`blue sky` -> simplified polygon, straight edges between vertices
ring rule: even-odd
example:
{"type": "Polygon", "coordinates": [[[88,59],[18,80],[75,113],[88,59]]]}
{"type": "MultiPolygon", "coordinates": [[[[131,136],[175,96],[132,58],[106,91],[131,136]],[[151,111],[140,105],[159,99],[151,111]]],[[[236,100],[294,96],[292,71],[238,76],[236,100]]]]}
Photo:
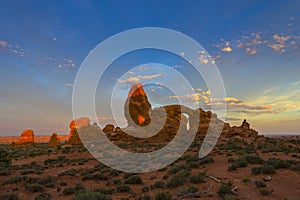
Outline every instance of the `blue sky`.
{"type": "MultiPolygon", "coordinates": [[[[52,133],[67,134],[69,122],[72,118],[72,88],[76,74],[81,64],[90,51],[103,40],[125,30],[142,27],[162,27],[179,31],[193,38],[204,47],[217,65],[223,78],[228,98],[212,102],[208,100],[209,92],[201,83],[197,95],[184,94],[180,97],[189,105],[199,98],[203,101],[203,107],[215,102],[228,104],[228,121],[233,124],[238,124],[246,117],[255,129],[263,133],[299,133],[300,101],[300,65],[300,22],[299,1],[164,1],[27,1],[7,1],[1,3],[0,16],[0,135],[19,135],[24,128],[33,128],[37,134],[48,135],[52,133]]],[[[162,52],[134,52],[117,60],[106,77],[112,83],[126,81],[116,76],[118,66],[136,67],[130,66],[150,62],[157,62],[176,67],[180,73],[189,68],[189,64],[162,52]]],[[[158,81],[160,76],[152,76],[161,73],[167,79],[166,72],[151,70],[142,75],[153,77],[153,81],[158,81]]],[[[207,57],[199,55],[199,62],[207,63],[207,57]]],[[[146,92],[157,91],[156,85],[148,87],[146,92]]],[[[153,97],[153,103],[161,102],[153,97]]],[[[137,77],[133,73],[130,81],[137,77]]],[[[127,86],[133,83],[128,81],[127,86]]]]}

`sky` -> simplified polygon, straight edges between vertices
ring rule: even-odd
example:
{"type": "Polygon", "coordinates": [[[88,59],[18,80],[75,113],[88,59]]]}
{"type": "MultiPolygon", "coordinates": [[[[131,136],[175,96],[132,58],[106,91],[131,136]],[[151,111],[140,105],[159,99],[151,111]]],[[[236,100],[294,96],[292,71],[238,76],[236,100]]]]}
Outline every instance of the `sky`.
{"type": "Polygon", "coordinates": [[[99,83],[96,96],[96,106],[101,126],[111,121],[112,117],[102,110],[110,104],[106,97],[111,97],[112,89],[116,89],[114,99],[125,99],[131,84],[150,80],[154,83],[144,86],[153,107],[170,104],[180,101],[193,108],[199,106],[207,110],[213,105],[227,105],[226,121],[234,125],[240,125],[243,119],[247,119],[253,128],[264,134],[300,134],[300,22],[299,1],[156,1],[31,1],[1,1],[0,13],[0,136],[21,134],[22,130],[29,128],[33,129],[36,135],[49,135],[55,132],[59,134],[68,134],[69,123],[72,118],[72,91],[77,73],[84,60],[100,42],[114,35],[127,30],[144,27],[161,27],[181,32],[192,38],[204,47],[205,52],[199,51],[199,61],[203,64],[215,63],[221,73],[226,91],[226,97],[221,99],[212,99],[210,90],[200,77],[195,77],[190,64],[184,59],[186,52],[180,52],[180,56],[158,50],[150,49],[134,51],[120,57],[111,64],[99,83]],[[180,95],[176,95],[158,83],[162,80],[177,84],[176,79],[169,76],[175,71],[182,74],[193,82],[192,94],[182,89],[180,95]]]}

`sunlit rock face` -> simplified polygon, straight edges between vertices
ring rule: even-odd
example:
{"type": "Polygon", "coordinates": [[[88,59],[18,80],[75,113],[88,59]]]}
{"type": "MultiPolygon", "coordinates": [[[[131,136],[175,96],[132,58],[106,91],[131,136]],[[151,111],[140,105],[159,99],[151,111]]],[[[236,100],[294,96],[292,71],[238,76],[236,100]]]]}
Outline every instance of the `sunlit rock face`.
{"type": "Polygon", "coordinates": [[[59,145],[60,143],[60,139],[58,137],[57,133],[53,133],[51,136],[50,140],[48,144],[49,147],[55,147],[59,145]]]}
{"type": "Polygon", "coordinates": [[[143,88],[142,84],[138,83],[133,85],[132,86],[128,94],[127,100],[126,100],[124,108],[125,118],[127,119],[128,125],[128,126],[132,126],[136,125],[143,126],[149,125],[151,121],[150,116],[151,109],[151,105],[148,100],[147,96],[143,88]]]}
{"type": "Polygon", "coordinates": [[[82,127],[85,127],[90,125],[90,119],[86,117],[81,118],[75,119],[70,122],[70,130],[69,139],[68,143],[71,145],[81,145],[82,143],[78,134],[78,130],[82,127]]]}
{"type": "Polygon", "coordinates": [[[18,142],[16,143],[19,144],[32,144],[36,143],[34,141],[34,131],[30,129],[26,129],[28,130],[24,130],[21,135],[18,142]]]}

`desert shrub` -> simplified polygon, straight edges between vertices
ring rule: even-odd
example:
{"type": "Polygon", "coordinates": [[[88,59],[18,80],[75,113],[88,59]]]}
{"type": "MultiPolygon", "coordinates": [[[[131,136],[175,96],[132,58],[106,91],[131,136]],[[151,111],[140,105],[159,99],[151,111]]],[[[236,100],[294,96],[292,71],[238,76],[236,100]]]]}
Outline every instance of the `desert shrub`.
{"type": "Polygon", "coordinates": [[[51,194],[44,192],[36,196],[34,200],[51,200],[51,194]]]}
{"type": "Polygon", "coordinates": [[[188,187],[184,187],[179,190],[179,194],[183,195],[187,194],[194,193],[198,192],[200,190],[196,187],[192,186],[188,187]]]}
{"type": "Polygon", "coordinates": [[[119,176],[117,175],[121,172],[119,171],[114,169],[110,171],[109,174],[111,176],[119,176]]]}
{"type": "Polygon", "coordinates": [[[157,194],[156,192],[155,199],[156,200],[171,200],[171,194],[168,192],[158,192],[157,194]]]}
{"type": "Polygon", "coordinates": [[[255,181],[254,184],[258,187],[266,187],[266,184],[262,181],[258,180],[260,181],[255,181]]]}
{"type": "Polygon", "coordinates": [[[32,174],[35,172],[32,170],[27,170],[25,171],[21,171],[21,175],[25,175],[32,174]]]}
{"type": "Polygon", "coordinates": [[[57,175],[60,176],[75,176],[77,172],[78,173],[80,171],[73,169],[69,170],[68,170],[57,175]]]}
{"type": "Polygon", "coordinates": [[[66,187],[63,191],[64,196],[65,195],[69,195],[72,194],[76,192],[75,188],[71,187],[67,188],[66,187]]]}
{"type": "Polygon", "coordinates": [[[113,182],[114,183],[112,184],[119,185],[122,183],[120,179],[114,179],[113,182]]]}
{"type": "Polygon", "coordinates": [[[11,175],[11,172],[6,170],[2,171],[0,171],[0,176],[7,176],[11,175]]]}
{"type": "Polygon", "coordinates": [[[28,184],[25,186],[25,190],[31,192],[35,193],[36,192],[42,192],[46,189],[45,188],[44,186],[37,183],[32,183],[34,184],[28,184]]]}
{"type": "Polygon", "coordinates": [[[268,159],[265,163],[265,164],[274,166],[277,169],[284,168],[288,168],[290,167],[292,162],[288,160],[284,160],[276,158],[272,158],[268,159]]]}
{"type": "Polygon", "coordinates": [[[151,189],[161,188],[165,188],[166,186],[167,185],[163,182],[161,181],[157,181],[149,187],[151,187],[151,189]]]}
{"type": "Polygon", "coordinates": [[[124,175],[124,179],[130,178],[128,177],[135,175],[132,173],[125,173],[124,175]]]}
{"type": "Polygon", "coordinates": [[[243,180],[243,182],[249,182],[250,180],[250,178],[246,177],[244,177],[243,180]]]}
{"type": "Polygon", "coordinates": [[[141,197],[137,198],[137,200],[152,200],[152,197],[151,196],[146,194],[147,195],[145,195],[141,197]]]}
{"type": "Polygon", "coordinates": [[[206,174],[203,172],[199,173],[195,175],[192,175],[190,178],[190,182],[196,184],[200,183],[204,183],[205,182],[206,174]]]}
{"type": "Polygon", "coordinates": [[[238,167],[247,167],[248,163],[246,159],[242,157],[243,158],[239,158],[235,160],[235,165],[238,167]]]}
{"type": "Polygon", "coordinates": [[[228,161],[230,163],[234,163],[235,161],[235,159],[233,158],[228,158],[227,162],[228,161]]]}
{"type": "Polygon", "coordinates": [[[143,186],[141,190],[142,190],[143,194],[144,193],[149,191],[149,186],[143,186]]]}
{"type": "Polygon", "coordinates": [[[247,155],[243,155],[243,157],[248,163],[253,164],[262,164],[264,162],[262,158],[257,155],[253,154],[245,154],[247,155]]]}
{"type": "Polygon", "coordinates": [[[211,157],[205,157],[201,159],[200,158],[199,164],[202,165],[214,162],[214,159],[211,157]]]}
{"type": "Polygon", "coordinates": [[[300,163],[293,165],[290,167],[291,170],[296,171],[300,171],[300,163]]]}
{"type": "Polygon", "coordinates": [[[106,196],[105,195],[98,192],[88,190],[84,190],[84,191],[77,192],[75,195],[74,200],[111,200],[111,198],[106,196]]]}
{"type": "Polygon", "coordinates": [[[66,188],[63,190],[63,194],[65,195],[69,195],[74,193],[78,191],[85,190],[85,187],[80,184],[78,184],[73,187],[66,188]]]}
{"type": "Polygon", "coordinates": [[[50,176],[46,177],[44,177],[37,180],[37,183],[45,186],[46,187],[53,187],[55,186],[54,181],[54,177],[50,176]]]}
{"type": "Polygon", "coordinates": [[[66,186],[67,184],[67,182],[63,182],[65,181],[62,182],[58,185],[62,186],[66,186]]]}
{"type": "Polygon", "coordinates": [[[142,184],[143,182],[140,176],[136,175],[132,175],[134,176],[131,176],[124,181],[125,184],[142,184]]]}
{"type": "Polygon", "coordinates": [[[19,200],[19,197],[17,193],[9,193],[7,194],[1,194],[0,196],[0,200],[19,200]]]}
{"type": "Polygon", "coordinates": [[[117,187],[116,191],[120,193],[130,192],[131,190],[131,188],[127,185],[121,185],[117,186],[117,187]]]}
{"type": "Polygon", "coordinates": [[[261,189],[260,192],[263,196],[266,196],[271,195],[272,191],[270,191],[266,189],[261,189]]]}
{"type": "Polygon", "coordinates": [[[95,190],[93,191],[95,191],[105,195],[110,195],[114,193],[116,191],[112,188],[99,188],[95,190]]]}
{"type": "Polygon", "coordinates": [[[4,149],[0,149],[0,166],[7,166],[11,165],[11,160],[9,157],[8,159],[9,153],[8,151],[4,149]]]}
{"type": "Polygon", "coordinates": [[[186,167],[182,164],[179,164],[172,166],[170,170],[169,171],[170,174],[175,174],[181,170],[185,168],[186,167]]]}
{"type": "Polygon", "coordinates": [[[97,180],[108,180],[108,177],[105,175],[101,173],[100,174],[96,174],[92,176],[92,179],[97,180]]]}
{"type": "Polygon", "coordinates": [[[251,174],[255,175],[262,174],[274,174],[276,172],[274,167],[271,165],[265,165],[261,167],[253,167],[251,170],[251,174]]]}
{"type": "Polygon", "coordinates": [[[228,171],[233,171],[237,169],[238,168],[236,164],[232,164],[232,165],[228,167],[228,171]]]}
{"type": "Polygon", "coordinates": [[[231,194],[231,191],[232,183],[233,182],[229,181],[226,183],[222,183],[219,189],[218,188],[218,193],[221,197],[225,197],[226,195],[231,194]]]}

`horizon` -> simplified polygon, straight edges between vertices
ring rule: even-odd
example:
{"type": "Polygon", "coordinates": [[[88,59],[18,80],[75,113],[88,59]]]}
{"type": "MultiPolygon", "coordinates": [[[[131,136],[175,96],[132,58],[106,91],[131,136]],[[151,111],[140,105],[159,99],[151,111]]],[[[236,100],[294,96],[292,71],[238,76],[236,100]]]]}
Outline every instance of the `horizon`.
{"type": "MultiPolygon", "coordinates": [[[[204,81],[195,75],[190,63],[185,60],[186,52],[180,52],[181,57],[167,52],[151,49],[134,51],[121,56],[112,63],[99,83],[96,93],[96,108],[98,113],[111,106],[111,102],[104,101],[103,97],[112,97],[108,90],[115,90],[116,102],[124,101],[131,85],[137,82],[148,80],[158,83],[164,79],[181,88],[180,83],[168,75],[174,70],[185,75],[192,83],[193,95],[183,88],[179,96],[157,84],[144,85],[145,91],[153,107],[177,103],[179,98],[188,106],[194,109],[198,106],[209,111],[212,104],[227,105],[226,121],[232,125],[239,126],[245,118],[250,122],[252,128],[264,135],[300,135],[300,66],[300,24],[299,1],[274,1],[270,2],[252,1],[236,2],[232,1],[226,2],[213,1],[204,3],[195,1],[174,3],[157,1],[147,2],[132,1],[132,7],[125,2],[59,1],[49,2],[23,1],[10,1],[2,4],[0,8],[0,92],[0,136],[18,136],[26,129],[33,129],[36,135],[50,135],[55,132],[62,136],[69,133],[69,124],[72,119],[72,92],[76,75],[85,58],[99,43],[116,34],[131,29],[143,27],[159,27],[171,29],[184,33],[200,43],[204,49],[198,52],[200,62],[204,65],[211,62],[216,64],[222,76],[226,91],[226,99],[210,99],[211,93],[204,81]],[[205,8],[215,8],[213,12],[205,8]]],[[[100,126],[111,123],[114,118],[120,118],[125,116],[113,116],[109,113],[100,113],[103,117],[98,120],[100,126]]]]}

